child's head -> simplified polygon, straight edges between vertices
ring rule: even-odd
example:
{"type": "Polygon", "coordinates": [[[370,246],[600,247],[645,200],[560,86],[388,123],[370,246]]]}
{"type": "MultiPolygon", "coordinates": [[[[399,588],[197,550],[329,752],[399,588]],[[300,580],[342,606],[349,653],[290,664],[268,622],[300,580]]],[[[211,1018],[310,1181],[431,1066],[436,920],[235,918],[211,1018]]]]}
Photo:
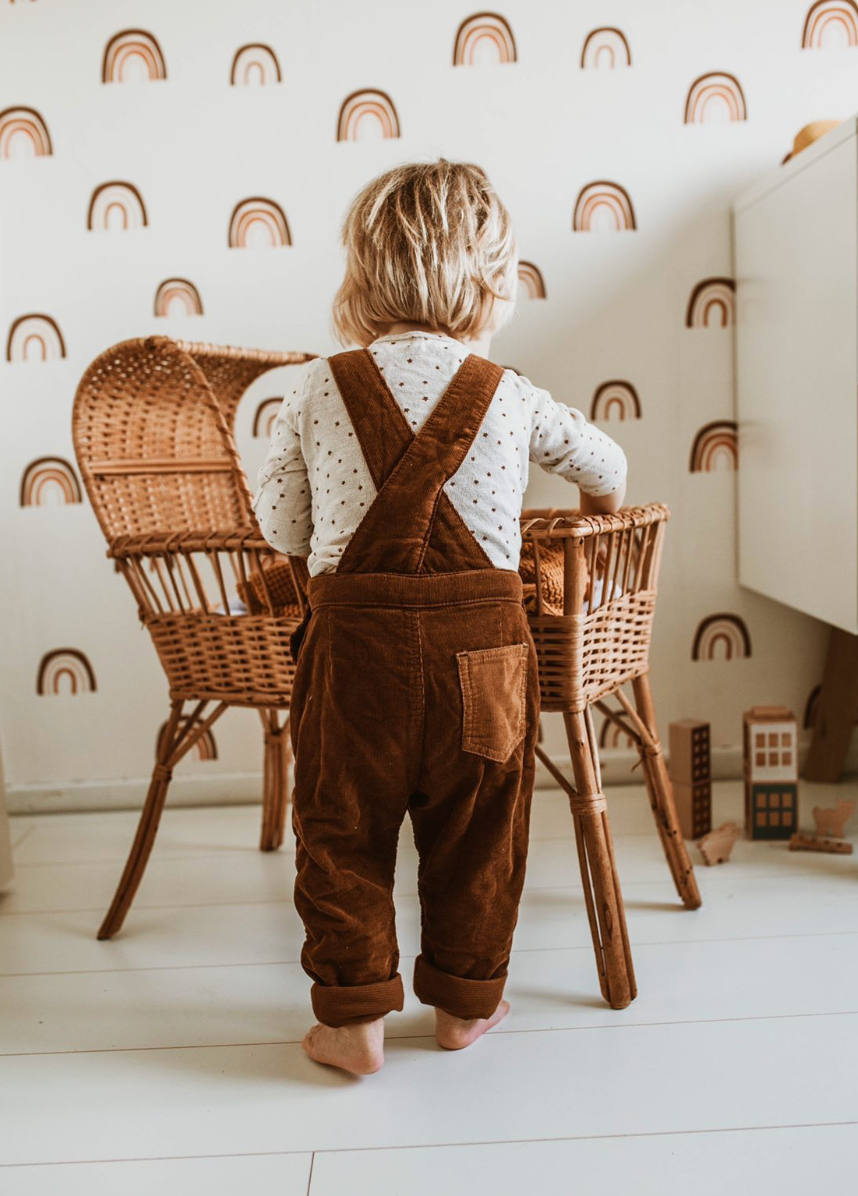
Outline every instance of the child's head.
{"type": "Polygon", "coordinates": [[[347,251],[346,274],[334,300],[333,323],[340,342],[367,345],[397,322],[419,323],[448,332],[467,341],[503,327],[513,313],[517,291],[518,253],[510,216],[481,167],[440,158],[436,162],[408,164],[393,168],[373,180],[354,198],[342,225],[342,239],[347,251]]]}

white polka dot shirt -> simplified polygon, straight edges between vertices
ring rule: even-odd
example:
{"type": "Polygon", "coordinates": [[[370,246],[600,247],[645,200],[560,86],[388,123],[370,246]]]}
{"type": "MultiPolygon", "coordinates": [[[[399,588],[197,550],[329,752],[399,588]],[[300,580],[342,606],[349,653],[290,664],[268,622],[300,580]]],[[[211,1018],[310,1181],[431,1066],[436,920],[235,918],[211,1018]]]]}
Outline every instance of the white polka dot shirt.
{"type": "MultiPolygon", "coordinates": [[[[575,483],[582,491],[598,496],[614,492],[627,478],[627,460],[621,447],[587,420],[580,410],[554,401],[551,395],[511,369],[506,369],[472,446],[460,468],[445,485],[444,490],[494,567],[513,570],[518,568],[521,545],[519,521],[530,461],[575,483]]],[[[346,545],[375,497],[376,489],[327,359],[318,357],[307,366],[302,384],[284,399],[274,425],[268,456],[258,475],[258,487],[253,506],[264,538],[281,553],[307,557],[311,576],[335,570],[346,545]]],[[[368,348],[415,435],[419,431],[469,352],[464,344],[444,334],[419,331],[392,334],[376,339],[368,348]]]]}

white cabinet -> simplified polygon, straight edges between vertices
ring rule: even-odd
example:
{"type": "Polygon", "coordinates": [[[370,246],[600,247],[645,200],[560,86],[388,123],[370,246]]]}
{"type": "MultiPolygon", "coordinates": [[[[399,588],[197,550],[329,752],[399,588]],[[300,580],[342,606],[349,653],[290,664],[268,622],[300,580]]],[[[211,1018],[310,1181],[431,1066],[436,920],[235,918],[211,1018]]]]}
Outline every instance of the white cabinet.
{"type": "Polygon", "coordinates": [[[734,250],[737,291],[736,366],[738,435],[738,567],[740,584],[853,634],[858,632],[858,160],[857,119],[852,117],[783,166],[776,167],[734,204],[734,250]]]}

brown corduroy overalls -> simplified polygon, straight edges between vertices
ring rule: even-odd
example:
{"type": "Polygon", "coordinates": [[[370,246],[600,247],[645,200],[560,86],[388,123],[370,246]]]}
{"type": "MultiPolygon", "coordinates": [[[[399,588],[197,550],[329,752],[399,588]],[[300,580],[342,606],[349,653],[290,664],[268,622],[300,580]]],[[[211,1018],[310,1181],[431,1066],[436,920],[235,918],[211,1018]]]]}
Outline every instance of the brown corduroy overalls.
{"type": "Polygon", "coordinates": [[[295,756],[293,825],[297,841],[295,904],[307,930],[301,963],[313,981],[311,1000],[317,1020],[332,1027],[372,1020],[404,1006],[392,895],[399,831],[408,811],[419,857],[418,887],[421,907],[421,953],[414,964],[414,991],[420,1000],[464,1019],[491,1016],[502,996],[525,871],[539,707],[536,654],[522,603],[519,573],[494,567],[442,488],[462,463],[483,422],[503,369],[476,355],[468,355],[416,437],[367,349],[334,354],[329,361],[378,492],[344,551],[337,570],[309,578],[309,623],[293,645],[298,653],[289,727],[295,756]]]}

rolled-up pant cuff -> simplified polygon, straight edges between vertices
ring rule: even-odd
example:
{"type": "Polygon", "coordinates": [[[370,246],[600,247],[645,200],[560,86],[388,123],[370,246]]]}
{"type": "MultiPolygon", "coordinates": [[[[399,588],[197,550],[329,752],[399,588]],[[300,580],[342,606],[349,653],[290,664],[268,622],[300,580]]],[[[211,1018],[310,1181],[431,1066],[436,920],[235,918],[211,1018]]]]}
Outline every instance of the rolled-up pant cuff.
{"type": "Polygon", "coordinates": [[[428,961],[420,954],[415,961],[413,985],[415,994],[422,1003],[439,1008],[453,1016],[466,1020],[489,1018],[495,1011],[502,997],[507,975],[487,980],[475,980],[458,977],[442,971],[428,961]]]}
{"type": "Polygon", "coordinates": [[[401,976],[398,972],[389,980],[365,985],[337,986],[314,983],[311,989],[311,1000],[314,1013],[319,1022],[327,1026],[338,1027],[373,1021],[395,1010],[402,1011],[404,1003],[404,992],[401,976]]]}

